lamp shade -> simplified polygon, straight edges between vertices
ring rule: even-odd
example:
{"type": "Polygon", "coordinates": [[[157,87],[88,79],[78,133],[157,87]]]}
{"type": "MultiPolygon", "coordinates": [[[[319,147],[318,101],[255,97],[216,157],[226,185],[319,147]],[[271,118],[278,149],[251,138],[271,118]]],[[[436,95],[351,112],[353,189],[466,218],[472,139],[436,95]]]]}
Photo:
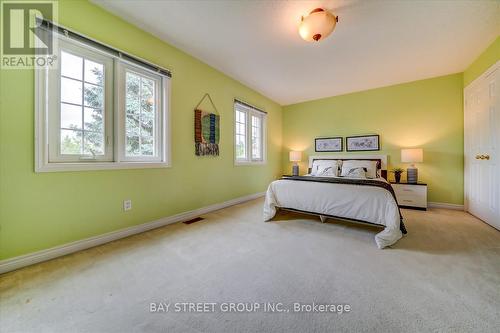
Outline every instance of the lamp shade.
{"type": "Polygon", "coordinates": [[[402,149],[401,152],[401,162],[408,163],[418,163],[423,162],[423,149],[419,148],[412,148],[410,149],[402,149]]]}
{"type": "Polygon", "coordinates": [[[301,152],[299,151],[290,151],[289,154],[289,160],[292,162],[297,162],[301,161],[301,152]]]}
{"type": "Polygon", "coordinates": [[[307,16],[302,18],[299,28],[299,33],[302,38],[306,41],[312,42],[313,41],[319,41],[325,38],[332,33],[336,25],[337,21],[337,17],[330,12],[320,8],[316,8],[307,16]]]}

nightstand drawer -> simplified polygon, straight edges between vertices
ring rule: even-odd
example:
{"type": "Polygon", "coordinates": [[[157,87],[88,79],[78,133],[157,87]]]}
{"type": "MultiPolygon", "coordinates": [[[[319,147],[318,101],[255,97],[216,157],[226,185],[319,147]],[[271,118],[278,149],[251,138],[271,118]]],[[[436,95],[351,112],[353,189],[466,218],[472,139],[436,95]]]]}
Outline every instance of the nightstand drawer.
{"type": "Polygon", "coordinates": [[[425,197],[419,196],[414,196],[400,195],[402,196],[397,196],[398,204],[402,206],[406,206],[425,207],[427,206],[426,199],[425,197]]]}
{"type": "Polygon", "coordinates": [[[427,191],[427,186],[423,185],[419,185],[397,184],[392,184],[392,186],[397,196],[421,196],[426,195],[427,191]]]}
{"type": "Polygon", "coordinates": [[[394,190],[399,205],[402,206],[425,208],[427,207],[427,185],[407,184],[391,184],[394,190]]]}

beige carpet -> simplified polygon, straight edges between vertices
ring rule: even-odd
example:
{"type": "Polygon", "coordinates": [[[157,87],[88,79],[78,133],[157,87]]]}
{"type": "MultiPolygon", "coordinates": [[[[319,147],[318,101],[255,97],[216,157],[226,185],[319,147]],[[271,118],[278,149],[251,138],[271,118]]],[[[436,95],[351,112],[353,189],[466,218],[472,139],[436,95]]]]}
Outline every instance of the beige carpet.
{"type": "Polygon", "coordinates": [[[282,214],[269,224],[261,221],[262,200],[260,199],[206,215],[204,221],[188,225],[179,223],[0,276],[0,332],[129,332],[152,331],[186,332],[345,331],[368,332],[497,332],[500,324],[500,232],[463,212],[435,209],[426,212],[403,210],[409,234],[390,249],[378,250],[373,238],[378,228],[337,221],[321,224],[317,218],[288,213],[282,214]],[[286,308],[296,302],[306,303],[349,304],[352,311],[343,313],[252,312],[248,313],[226,313],[221,310],[211,313],[149,313],[150,302],[216,302],[220,308],[222,302],[282,302],[286,308]]]}

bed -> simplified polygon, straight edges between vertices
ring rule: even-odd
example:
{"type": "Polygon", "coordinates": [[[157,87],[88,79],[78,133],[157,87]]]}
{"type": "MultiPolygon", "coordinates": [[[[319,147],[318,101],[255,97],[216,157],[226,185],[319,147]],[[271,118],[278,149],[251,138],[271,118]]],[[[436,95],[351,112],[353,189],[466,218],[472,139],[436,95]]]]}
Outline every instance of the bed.
{"type": "Polygon", "coordinates": [[[392,245],[398,241],[406,231],[394,192],[391,186],[387,181],[387,155],[324,155],[320,156],[310,156],[308,174],[304,176],[285,176],[281,179],[272,182],[269,186],[266,195],[264,206],[264,221],[271,221],[279,209],[288,210],[315,215],[319,215],[322,222],[329,218],[340,219],[383,226],[384,230],[375,235],[375,241],[379,249],[392,245]]]}

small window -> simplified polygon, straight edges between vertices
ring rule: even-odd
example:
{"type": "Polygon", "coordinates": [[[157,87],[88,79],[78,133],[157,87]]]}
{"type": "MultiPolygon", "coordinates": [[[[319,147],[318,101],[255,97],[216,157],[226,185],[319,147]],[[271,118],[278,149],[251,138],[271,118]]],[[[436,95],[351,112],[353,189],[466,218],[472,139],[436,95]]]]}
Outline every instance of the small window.
{"type": "Polygon", "coordinates": [[[107,169],[118,168],[164,167],[169,165],[168,115],[169,77],[152,69],[130,61],[130,57],[122,59],[121,53],[112,54],[109,49],[96,47],[96,42],[85,43],[82,39],[75,40],[69,37],[60,35],[58,43],[58,52],[59,66],[55,69],[46,68],[37,70],[36,75],[36,171],[61,171],[107,169]]]}
{"type": "Polygon", "coordinates": [[[234,107],[235,109],[235,160],[236,164],[256,164],[265,162],[265,150],[266,146],[265,137],[265,127],[266,113],[243,102],[235,101],[234,107]]]}
{"type": "Polygon", "coordinates": [[[48,74],[49,148],[49,162],[111,161],[113,156],[113,148],[109,139],[112,135],[113,112],[112,97],[112,79],[113,59],[70,43],[62,41],[59,44],[59,53],[60,65],[58,69],[51,70],[48,74]]]}
{"type": "Polygon", "coordinates": [[[142,162],[146,161],[153,162],[162,160],[162,125],[163,120],[161,91],[162,81],[162,77],[146,71],[121,63],[118,67],[118,75],[119,81],[123,81],[123,85],[118,94],[119,104],[119,108],[123,108],[124,112],[120,124],[120,128],[124,130],[119,137],[124,140],[121,145],[120,156],[121,160],[132,162],[142,162]],[[125,105],[120,107],[121,102],[125,105]]]}

